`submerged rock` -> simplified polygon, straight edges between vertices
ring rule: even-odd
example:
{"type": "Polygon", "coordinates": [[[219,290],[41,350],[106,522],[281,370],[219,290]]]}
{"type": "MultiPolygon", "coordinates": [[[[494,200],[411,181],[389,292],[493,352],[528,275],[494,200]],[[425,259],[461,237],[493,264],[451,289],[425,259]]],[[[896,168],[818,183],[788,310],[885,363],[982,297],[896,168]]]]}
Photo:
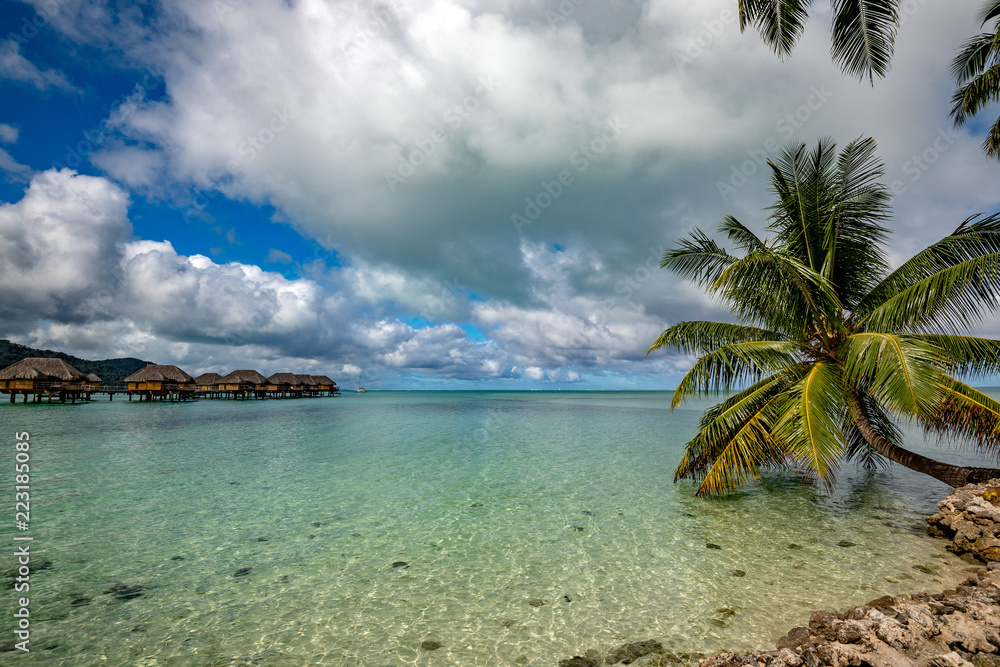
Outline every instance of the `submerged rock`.
{"type": "Polygon", "coordinates": [[[595,650],[588,650],[582,655],[578,655],[558,661],[559,667],[602,667],[606,665],[623,664],[628,665],[648,656],[655,655],[659,657],[650,662],[643,661],[642,665],[658,665],[675,664],[683,662],[682,658],[666,652],[660,642],[652,639],[624,644],[614,649],[605,655],[595,650]]]}
{"type": "Polygon", "coordinates": [[[528,600],[528,604],[534,607],[540,607],[545,605],[545,601],[540,599],[535,598],[537,599],[532,599],[528,600]]]}
{"type": "Polygon", "coordinates": [[[141,597],[148,588],[143,585],[130,585],[120,582],[114,584],[104,591],[103,594],[109,594],[115,599],[125,601],[141,597]]]}
{"type": "Polygon", "coordinates": [[[436,641],[426,640],[421,643],[420,648],[423,650],[428,652],[437,650],[442,647],[441,643],[436,641]]]}
{"type": "Polygon", "coordinates": [[[735,570],[732,574],[736,577],[745,577],[746,575],[746,571],[740,570],[735,570]]]}
{"type": "Polygon", "coordinates": [[[392,568],[407,568],[409,564],[405,561],[397,561],[392,563],[392,568]]]}

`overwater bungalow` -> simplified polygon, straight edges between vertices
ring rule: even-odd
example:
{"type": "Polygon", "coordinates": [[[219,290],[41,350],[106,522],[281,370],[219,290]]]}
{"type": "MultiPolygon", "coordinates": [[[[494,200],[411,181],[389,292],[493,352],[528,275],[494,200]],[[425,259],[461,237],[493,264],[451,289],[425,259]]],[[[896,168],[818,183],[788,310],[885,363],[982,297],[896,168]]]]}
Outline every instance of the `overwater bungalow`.
{"type": "Polygon", "coordinates": [[[225,376],[220,382],[220,389],[232,398],[247,398],[251,397],[264,398],[266,393],[267,378],[255,370],[236,370],[225,376]]]}
{"type": "Polygon", "coordinates": [[[316,384],[311,375],[305,374],[296,374],[295,377],[299,388],[303,396],[315,396],[316,394],[315,387],[316,389],[316,384]]]}
{"type": "Polygon", "coordinates": [[[267,382],[266,389],[268,396],[275,398],[281,398],[298,397],[302,394],[299,382],[296,375],[288,372],[282,372],[274,374],[267,378],[267,382]]]}
{"type": "Polygon", "coordinates": [[[126,390],[130,401],[134,394],[139,396],[140,402],[144,397],[148,402],[156,399],[163,400],[187,400],[194,396],[196,386],[195,379],[175,365],[155,365],[151,364],[125,378],[126,390]]]}
{"type": "Polygon", "coordinates": [[[91,395],[99,390],[101,382],[101,378],[94,373],[90,373],[85,376],[84,389],[86,400],[91,400],[91,395]]]}
{"type": "Polygon", "coordinates": [[[315,390],[321,395],[331,396],[339,394],[339,389],[335,381],[325,375],[313,375],[312,378],[315,383],[315,390]]]}
{"type": "Polygon", "coordinates": [[[220,386],[224,378],[217,373],[204,373],[195,378],[196,390],[196,394],[200,397],[217,398],[223,395],[220,386]]]}
{"type": "Polygon", "coordinates": [[[22,394],[22,403],[27,403],[31,395],[33,402],[41,402],[42,397],[48,397],[50,403],[57,396],[62,403],[68,398],[72,403],[83,397],[87,376],[65,361],[57,358],[35,358],[22,359],[0,371],[0,392],[9,394],[11,403],[15,402],[17,394],[22,394]]]}

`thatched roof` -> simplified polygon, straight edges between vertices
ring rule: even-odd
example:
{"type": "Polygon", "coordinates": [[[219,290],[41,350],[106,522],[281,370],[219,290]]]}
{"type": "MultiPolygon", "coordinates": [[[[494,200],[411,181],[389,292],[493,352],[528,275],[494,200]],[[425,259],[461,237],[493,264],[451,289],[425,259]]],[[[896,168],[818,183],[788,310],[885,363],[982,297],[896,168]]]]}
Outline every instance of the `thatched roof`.
{"type": "Polygon", "coordinates": [[[154,365],[152,364],[145,367],[125,378],[124,382],[160,382],[171,381],[179,383],[193,383],[194,379],[188,374],[175,365],[154,365]]]}
{"type": "Polygon", "coordinates": [[[327,376],[325,375],[313,375],[312,378],[315,382],[317,384],[332,385],[336,386],[336,382],[327,376]]]}
{"type": "Polygon", "coordinates": [[[80,381],[87,379],[84,374],[62,359],[54,358],[39,358],[35,357],[21,360],[7,367],[0,371],[0,380],[14,380],[18,379],[43,380],[80,381]]]}
{"type": "Polygon", "coordinates": [[[219,384],[223,380],[222,376],[217,373],[205,373],[195,378],[195,381],[198,386],[211,386],[219,384]]]}
{"type": "Polygon", "coordinates": [[[94,383],[99,383],[101,382],[101,378],[95,374],[91,373],[86,375],[86,378],[89,382],[94,383]]]}
{"type": "Polygon", "coordinates": [[[296,375],[286,372],[279,373],[276,373],[266,379],[269,384],[282,384],[297,385],[299,382],[296,375]]]}
{"type": "Polygon", "coordinates": [[[257,385],[266,383],[268,379],[255,370],[236,370],[223,377],[221,383],[234,384],[247,383],[257,385]]]}
{"type": "Polygon", "coordinates": [[[296,379],[296,384],[301,384],[307,386],[314,386],[317,384],[310,375],[298,374],[294,376],[296,379]]]}

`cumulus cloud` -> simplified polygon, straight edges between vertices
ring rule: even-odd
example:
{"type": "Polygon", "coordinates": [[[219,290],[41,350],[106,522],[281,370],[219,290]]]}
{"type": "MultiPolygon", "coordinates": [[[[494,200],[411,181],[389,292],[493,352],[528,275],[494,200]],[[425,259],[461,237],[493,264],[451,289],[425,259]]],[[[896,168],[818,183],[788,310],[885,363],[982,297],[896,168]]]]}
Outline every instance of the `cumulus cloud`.
{"type": "MultiPolygon", "coordinates": [[[[380,365],[395,373],[571,382],[599,373],[663,373],[674,378],[690,360],[661,354],[646,360],[644,351],[664,326],[683,320],[730,317],[716,302],[656,268],[661,252],[696,225],[709,230],[727,213],[760,230],[768,203],[766,163],[786,144],[832,135],[842,144],[862,134],[875,136],[896,196],[894,257],[900,260],[950,230],[969,214],[998,207],[992,164],[979,152],[979,137],[949,129],[947,56],[974,28],[974,8],[907,2],[892,72],[873,87],[846,78],[829,62],[829,14],[819,4],[793,57],[780,63],[754,34],[740,35],[733,0],[692,3],[622,0],[574,5],[521,0],[423,0],[377,3],[323,1],[210,3],[178,0],[146,17],[137,10],[84,0],[65,0],[48,21],[67,38],[115,53],[137,71],[150,69],[163,76],[164,95],[138,89],[107,116],[103,144],[89,159],[119,187],[159,203],[200,192],[276,209],[275,217],[336,254],[339,262],[302,261],[280,248],[263,251],[293,279],[246,264],[218,264],[203,255],[180,255],[169,241],[127,238],[125,214],[97,252],[120,285],[105,299],[74,292],[72,281],[50,278],[6,307],[30,335],[70,336],[35,320],[53,315],[90,328],[119,321],[151,337],[150,350],[216,364],[224,342],[265,359],[334,359],[344,367],[380,365]]],[[[25,83],[46,75],[22,57],[16,44],[2,52],[25,83]]],[[[46,180],[36,175],[25,199],[46,180]]],[[[229,242],[243,238],[236,223],[229,242]]],[[[67,184],[66,202],[78,196],[67,184]]]]}

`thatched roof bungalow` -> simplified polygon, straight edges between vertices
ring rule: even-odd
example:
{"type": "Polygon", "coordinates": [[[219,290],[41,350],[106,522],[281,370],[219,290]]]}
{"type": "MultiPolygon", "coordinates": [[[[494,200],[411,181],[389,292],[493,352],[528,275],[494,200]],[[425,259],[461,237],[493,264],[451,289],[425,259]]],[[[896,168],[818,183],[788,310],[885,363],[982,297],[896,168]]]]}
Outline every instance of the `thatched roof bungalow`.
{"type": "Polygon", "coordinates": [[[99,387],[101,382],[101,378],[93,373],[85,375],[86,379],[84,383],[85,391],[90,392],[96,392],[99,387]]]}
{"type": "Polygon", "coordinates": [[[63,359],[53,358],[40,358],[36,357],[21,360],[0,370],[0,390],[6,391],[47,391],[63,389],[80,390],[88,377],[63,359]]]}
{"type": "Polygon", "coordinates": [[[161,397],[168,395],[183,398],[188,394],[193,393],[196,387],[194,378],[175,365],[157,365],[151,364],[125,378],[126,390],[130,397],[134,392],[152,399],[155,395],[161,397]]]}
{"type": "Polygon", "coordinates": [[[267,384],[267,378],[255,370],[236,370],[223,377],[220,382],[220,388],[226,391],[251,391],[264,388],[262,386],[267,384]]]}
{"type": "Polygon", "coordinates": [[[199,394],[210,397],[216,397],[221,391],[222,376],[214,372],[212,373],[204,373],[195,378],[196,390],[199,394]]]}
{"type": "Polygon", "coordinates": [[[217,373],[204,373],[195,378],[195,382],[199,391],[204,390],[208,391],[213,390],[220,384],[222,383],[223,377],[217,373]]]}
{"type": "Polygon", "coordinates": [[[316,383],[311,375],[303,374],[295,374],[296,382],[298,385],[306,389],[309,389],[314,387],[316,383]]]}
{"type": "Polygon", "coordinates": [[[337,392],[338,387],[335,381],[325,375],[312,375],[311,377],[315,384],[314,385],[315,389],[321,392],[337,392]]]}
{"type": "Polygon", "coordinates": [[[288,372],[279,372],[281,373],[276,373],[267,378],[267,383],[270,385],[274,385],[281,386],[286,385],[290,387],[298,384],[297,376],[288,372]]]}

